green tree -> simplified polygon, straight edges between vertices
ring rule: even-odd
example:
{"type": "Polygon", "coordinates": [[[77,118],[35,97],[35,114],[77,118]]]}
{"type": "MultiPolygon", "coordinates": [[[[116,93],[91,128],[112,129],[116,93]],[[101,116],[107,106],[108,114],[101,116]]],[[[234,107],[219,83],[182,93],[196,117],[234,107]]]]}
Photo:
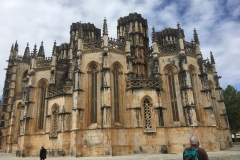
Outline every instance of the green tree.
{"type": "Polygon", "coordinates": [[[231,132],[234,136],[234,140],[235,142],[237,141],[236,134],[240,129],[240,92],[232,86],[230,85],[229,84],[225,90],[223,90],[224,100],[226,107],[226,109],[228,117],[230,127],[231,131],[231,132]]]}

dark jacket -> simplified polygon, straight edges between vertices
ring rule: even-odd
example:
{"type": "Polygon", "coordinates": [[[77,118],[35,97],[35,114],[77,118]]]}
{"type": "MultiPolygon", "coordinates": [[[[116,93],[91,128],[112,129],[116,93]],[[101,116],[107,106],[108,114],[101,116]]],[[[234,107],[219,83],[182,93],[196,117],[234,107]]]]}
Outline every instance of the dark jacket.
{"type": "Polygon", "coordinates": [[[43,147],[40,151],[40,158],[45,159],[46,159],[46,149],[44,148],[43,147]]]}
{"type": "MultiPolygon", "coordinates": [[[[198,147],[198,160],[209,160],[208,157],[208,156],[206,152],[203,148],[198,147]]],[[[196,148],[196,146],[192,146],[194,147],[189,147],[184,150],[185,151],[186,150],[192,150],[196,148]]],[[[184,156],[184,151],[183,153],[184,156]]]]}

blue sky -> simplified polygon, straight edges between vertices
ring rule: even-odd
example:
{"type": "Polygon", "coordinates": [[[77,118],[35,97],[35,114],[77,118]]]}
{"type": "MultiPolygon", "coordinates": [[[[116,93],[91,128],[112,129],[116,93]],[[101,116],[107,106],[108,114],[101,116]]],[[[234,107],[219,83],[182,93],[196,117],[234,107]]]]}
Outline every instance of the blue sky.
{"type": "Polygon", "coordinates": [[[148,20],[149,34],[151,37],[151,29],[153,25],[156,31],[160,31],[167,27],[175,28],[178,21],[185,32],[185,40],[190,42],[193,37],[193,30],[195,27],[199,36],[201,51],[203,55],[204,59],[209,58],[211,50],[214,56],[218,73],[221,76],[220,83],[223,89],[229,84],[240,90],[240,8],[240,1],[236,0],[145,0],[67,0],[33,0],[2,0],[0,7],[0,19],[1,23],[0,28],[0,56],[0,74],[2,77],[0,80],[0,94],[1,96],[4,83],[6,71],[3,69],[7,67],[7,60],[9,56],[11,46],[17,39],[19,46],[19,56],[23,54],[28,41],[31,52],[35,43],[36,43],[39,49],[42,40],[44,42],[45,54],[51,56],[53,43],[56,39],[57,44],[68,43],[70,38],[69,34],[70,26],[73,22],[94,23],[96,27],[102,29],[104,16],[107,18],[109,32],[109,36],[116,38],[117,32],[116,28],[118,18],[122,17],[134,12],[139,13],[148,20]]]}

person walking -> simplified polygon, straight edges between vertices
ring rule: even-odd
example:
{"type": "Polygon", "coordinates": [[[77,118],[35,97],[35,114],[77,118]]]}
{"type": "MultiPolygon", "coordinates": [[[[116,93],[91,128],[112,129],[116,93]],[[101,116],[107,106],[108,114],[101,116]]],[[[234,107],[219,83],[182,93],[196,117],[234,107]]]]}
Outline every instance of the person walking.
{"type": "Polygon", "coordinates": [[[40,160],[42,160],[46,159],[46,149],[42,146],[41,150],[40,151],[40,160]]]}
{"type": "Polygon", "coordinates": [[[209,160],[208,157],[208,156],[205,150],[204,149],[199,147],[199,140],[197,136],[194,135],[190,137],[190,145],[192,146],[185,148],[185,149],[183,153],[183,160],[209,160]]]}

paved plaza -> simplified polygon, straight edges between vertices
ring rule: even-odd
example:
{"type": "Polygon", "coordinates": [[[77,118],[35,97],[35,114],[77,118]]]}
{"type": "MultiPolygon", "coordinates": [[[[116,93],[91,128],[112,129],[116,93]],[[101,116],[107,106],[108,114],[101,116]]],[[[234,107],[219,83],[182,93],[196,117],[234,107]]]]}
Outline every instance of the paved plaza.
{"type": "MultiPolygon", "coordinates": [[[[137,154],[125,156],[121,156],[103,157],[81,157],[77,158],[65,157],[47,157],[47,159],[52,160],[61,160],[72,159],[91,160],[136,160],[181,160],[182,158],[182,154],[180,153],[176,154],[137,154]]],[[[207,152],[210,160],[240,160],[240,145],[235,145],[232,148],[224,150],[217,152],[207,152]]],[[[0,153],[0,160],[20,160],[18,159],[25,160],[39,160],[39,157],[32,157],[20,158],[16,157],[14,153],[0,153]]]]}

